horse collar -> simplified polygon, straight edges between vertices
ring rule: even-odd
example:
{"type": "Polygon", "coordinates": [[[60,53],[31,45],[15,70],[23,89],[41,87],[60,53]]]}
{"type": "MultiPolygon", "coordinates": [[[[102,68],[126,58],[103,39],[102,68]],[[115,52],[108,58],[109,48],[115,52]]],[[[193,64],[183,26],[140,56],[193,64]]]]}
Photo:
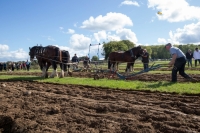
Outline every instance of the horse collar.
{"type": "Polygon", "coordinates": [[[131,57],[134,57],[134,52],[133,54],[132,48],[130,51],[131,57]]]}

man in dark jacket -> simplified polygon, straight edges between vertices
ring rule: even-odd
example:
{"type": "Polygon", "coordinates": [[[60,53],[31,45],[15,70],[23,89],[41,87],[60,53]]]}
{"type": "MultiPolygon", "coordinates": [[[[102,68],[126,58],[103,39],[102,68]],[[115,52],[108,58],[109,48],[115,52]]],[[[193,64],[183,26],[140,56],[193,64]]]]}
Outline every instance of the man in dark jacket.
{"type": "Polygon", "coordinates": [[[30,68],[30,63],[27,59],[26,66],[28,72],[30,68]]]}
{"type": "Polygon", "coordinates": [[[79,61],[77,55],[75,54],[72,58],[72,62],[75,63],[79,63],[79,61]]]}
{"type": "Polygon", "coordinates": [[[142,59],[144,70],[147,70],[149,67],[149,54],[146,49],[144,49],[144,53],[142,57],[142,59]]]}
{"type": "Polygon", "coordinates": [[[190,49],[189,49],[187,53],[186,54],[187,61],[188,65],[188,67],[191,66],[192,68],[192,62],[193,54],[190,49]]]}
{"type": "Polygon", "coordinates": [[[0,62],[0,71],[4,70],[3,69],[3,63],[0,62]]]}

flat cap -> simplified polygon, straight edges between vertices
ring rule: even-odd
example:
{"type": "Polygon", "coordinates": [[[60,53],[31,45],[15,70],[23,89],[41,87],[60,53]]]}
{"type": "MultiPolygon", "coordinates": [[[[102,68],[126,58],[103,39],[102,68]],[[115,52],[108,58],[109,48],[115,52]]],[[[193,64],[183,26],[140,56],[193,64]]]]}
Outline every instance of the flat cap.
{"type": "Polygon", "coordinates": [[[167,43],[165,46],[166,49],[166,46],[172,46],[171,43],[167,43]]]}

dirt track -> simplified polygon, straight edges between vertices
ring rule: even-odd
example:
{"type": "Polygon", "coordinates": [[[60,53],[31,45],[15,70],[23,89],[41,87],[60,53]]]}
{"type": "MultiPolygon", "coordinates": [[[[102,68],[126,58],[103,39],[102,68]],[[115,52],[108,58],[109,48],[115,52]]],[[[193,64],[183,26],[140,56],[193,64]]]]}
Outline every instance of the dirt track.
{"type": "Polygon", "coordinates": [[[42,83],[23,81],[6,81],[1,80],[0,83],[0,129],[5,132],[22,133],[32,133],[39,132],[43,133],[47,132],[54,133],[64,133],[68,132],[74,133],[78,132],[85,133],[131,133],[142,132],[147,133],[164,132],[168,133],[172,132],[185,133],[193,133],[200,132],[200,109],[199,105],[200,101],[200,96],[190,96],[155,92],[153,93],[149,92],[129,91],[112,90],[98,87],[98,88],[87,86],[69,85],[65,85],[42,83]]]}

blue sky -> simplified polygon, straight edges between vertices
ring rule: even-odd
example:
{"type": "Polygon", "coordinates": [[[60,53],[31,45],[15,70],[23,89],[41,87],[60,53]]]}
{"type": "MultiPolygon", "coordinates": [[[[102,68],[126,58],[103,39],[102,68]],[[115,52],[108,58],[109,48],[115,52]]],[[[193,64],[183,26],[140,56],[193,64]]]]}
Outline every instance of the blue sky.
{"type": "MultiPolygon", "coordinates": [[[[79,56],[84,56],[89,54],[89,44],[96,44],[113,40],[129,40],[138,45],[163,45],[166,43],[170,42],[174,44],[187,44],[189,43],[200,44],[200,0],[83,0],[20,0],[0,0],[0,61],[20,61],[29,59],[29,47],[32,47],[38,44],[42,44],[42,46],[53,45],[60,47],[61,49],[68,50],[72,57],[75,53],[79,56]],[[158,10],[162,12],[162,15],[157,14],[158,10]]],[[[90,46],[90,56],[97,55],[98,50],[98,46],[90,46]]],[[[99,48],[101,52],[102,44],[99,48]]]]}

